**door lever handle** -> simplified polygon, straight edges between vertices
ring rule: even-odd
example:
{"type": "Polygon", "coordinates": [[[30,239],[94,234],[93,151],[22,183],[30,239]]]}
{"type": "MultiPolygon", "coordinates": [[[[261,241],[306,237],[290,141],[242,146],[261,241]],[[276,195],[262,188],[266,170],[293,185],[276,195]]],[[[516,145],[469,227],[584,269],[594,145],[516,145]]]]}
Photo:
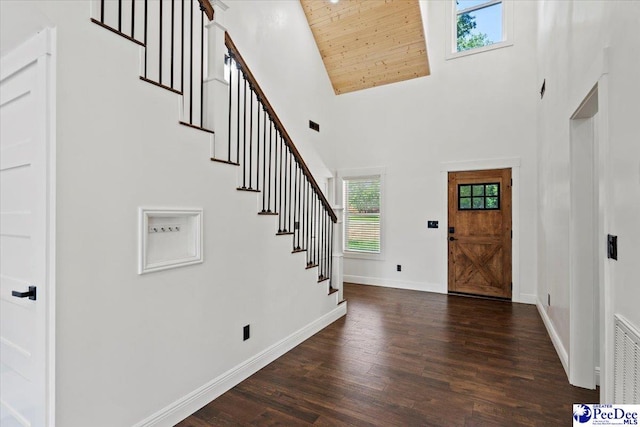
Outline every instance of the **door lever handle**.
{"type": "Polygon", "coordinates": [[[449,241],[453,241],[458,240],[454,237],[453,236],[449,237],[449,241]]]}
{"type": "Polygon", "coordinates": [[[28,297],[30,301],[31,300],[36,300],[36,286],[29,286],[28,289],[30,289],[26,292],[12,291],[12,296],[19,298],[24,298],[28,297]]]}

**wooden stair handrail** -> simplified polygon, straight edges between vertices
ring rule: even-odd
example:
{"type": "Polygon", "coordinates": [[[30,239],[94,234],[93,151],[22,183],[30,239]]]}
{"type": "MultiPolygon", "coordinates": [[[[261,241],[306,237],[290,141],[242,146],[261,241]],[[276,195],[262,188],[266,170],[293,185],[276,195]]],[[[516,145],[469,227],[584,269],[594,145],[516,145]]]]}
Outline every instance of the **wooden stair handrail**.
{"type": "Polygon", "coordinates": [[[198,1],[200,5],[200,10],[203,11],[209,20],[209,21],[213,21],[214,17],[214,10],[212,5],[210,1],[208,0],[198,0],[198,1]]]}
{"type": "Polygon", "coordinates": [[[318,197],[334,223],[338,222],[334,212],[297,149],[293,143],[289,135],[256,80],[228,33],[229,32],[225,32],[225,44],[233,56],[233,58],[240,66],[244,73],[246,78],[263,104],[266,110],[283,137],[286,144],[297,161],[318,197]]]}

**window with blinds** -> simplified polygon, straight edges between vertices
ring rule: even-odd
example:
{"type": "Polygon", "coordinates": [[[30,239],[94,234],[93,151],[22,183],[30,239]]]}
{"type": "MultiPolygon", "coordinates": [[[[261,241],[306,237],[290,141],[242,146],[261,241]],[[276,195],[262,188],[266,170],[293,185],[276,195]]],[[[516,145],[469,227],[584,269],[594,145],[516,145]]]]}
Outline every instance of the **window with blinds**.
{"type": "Polygon", "coordinates": [[[381,247],[381,222],[380,215],[381,181],[380,176],[345,179],[345,199],[346,203],[345,216],[345,251],[364,253],[379,254],[381,247]]]}

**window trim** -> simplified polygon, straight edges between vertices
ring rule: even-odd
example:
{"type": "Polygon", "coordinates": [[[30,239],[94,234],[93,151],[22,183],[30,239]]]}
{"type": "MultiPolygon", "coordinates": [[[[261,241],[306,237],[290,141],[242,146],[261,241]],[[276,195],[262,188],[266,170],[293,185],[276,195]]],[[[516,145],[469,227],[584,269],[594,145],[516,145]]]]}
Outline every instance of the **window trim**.
{"type": "Polygon", "coordinates": [[[344,209],[344,215],[342,231],[344,236],[342,252],[345,258],[371,260],[385,260],[385,244],[386,240],[385,235],[385,179],[386,169],[381,167],[374,168],[364,168],[339,170],[337,174],[341,190],[339,195],[344,209]],[[347,239],[346,239],[347,213],[346,200],[344,200],[345,192],[345,181],[351,179],[364,179],[374,177],[379,177],[380,181],[380,253],[370,253],[346,250],[347,239]]]}
{"type": "MultiPolygon", "coordinates": [[[[512,46],[514,44],[513,35],[513,0],[504,0],[492,2],[492,4],[502,3],[503,12],[502,15],[502,22],[503,40],[489,45],[458,52],[457,49],[457,14],[456,0],[451,0],[446,8],[446,34],[448,35],[445,39],[445,59],[449,60],[512,46]]],[[[464,9],[468,11],[476,10],[489,6],[483,6],[479,7],[476,6],[464,9]]]]}

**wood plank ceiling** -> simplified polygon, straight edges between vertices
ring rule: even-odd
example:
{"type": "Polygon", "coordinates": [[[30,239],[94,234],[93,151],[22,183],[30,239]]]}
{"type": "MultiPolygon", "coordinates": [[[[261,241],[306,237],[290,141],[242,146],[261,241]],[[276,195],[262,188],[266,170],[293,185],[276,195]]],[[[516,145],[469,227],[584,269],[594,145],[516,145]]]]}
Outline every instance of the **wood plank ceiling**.
{"type": "Polygon", "coordinates": [[[430,72],[421,14],[418,0],[343,0],[333,3],[328,0],[300,0],[336,95],[429,75],[430,72]]]}

